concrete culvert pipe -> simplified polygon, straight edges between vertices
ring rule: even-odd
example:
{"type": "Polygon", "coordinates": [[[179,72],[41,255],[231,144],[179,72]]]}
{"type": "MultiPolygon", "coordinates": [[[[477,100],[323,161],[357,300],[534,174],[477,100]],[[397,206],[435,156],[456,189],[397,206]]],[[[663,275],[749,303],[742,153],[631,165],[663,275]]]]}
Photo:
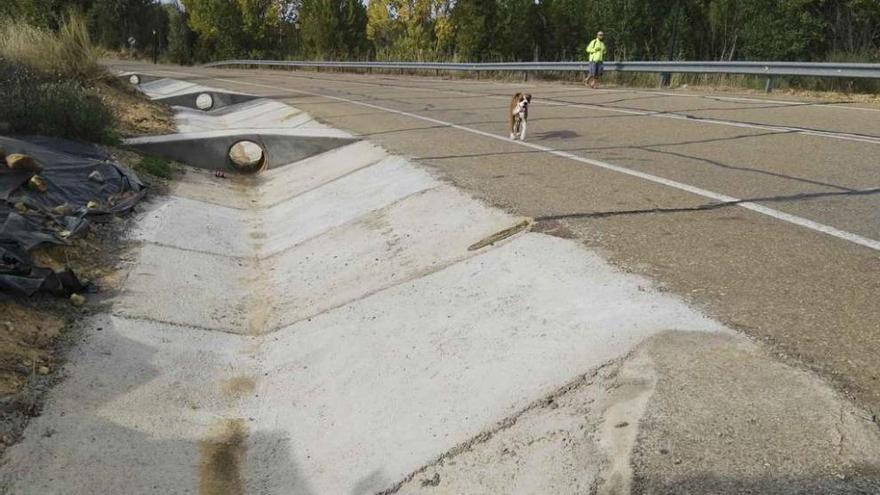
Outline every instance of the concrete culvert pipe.
{"type": "Polygon", "coordinates": [[[200,110],[210,110],[214,105],[214,100],[211,94],[207,93],[202,93],[197,96],[195,103],[196,107],[200,110]]]}
{"type": "Polygon", "coordinates": [[[132,74],[129,78],[129,80],[130,84],[134,85],[138,85],[140,82],[140,77],[136,74],[132,74]]]}
{"type": "Polygon", "coordinates": [[[228,157],[235,169],[242,172],[255,172],[263,168],[266,164],[266,155],[263,147],[255,142],[247,140],[236,141],[229,149],[228,157]]]}

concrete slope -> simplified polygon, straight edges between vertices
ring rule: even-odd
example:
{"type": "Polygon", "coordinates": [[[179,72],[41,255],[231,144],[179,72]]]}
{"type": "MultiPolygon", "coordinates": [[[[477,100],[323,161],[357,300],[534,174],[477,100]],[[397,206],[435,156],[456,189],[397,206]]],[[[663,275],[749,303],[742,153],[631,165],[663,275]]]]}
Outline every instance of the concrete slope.
{"type": "Polygon", "coordinates": [[[307,114],[284,104],[268,99],[262,98],[232,105],[207,112],[184,107],[176,107],[175,119],[179,132],[190,132],[198,130],[232,129],[245,127],[253,129],[268,128],[326,128],[326,126],[315,121],[307,114]]]}
{"type": "MultiPolygon", "coordinates": [[[[190,170],[176,182],[169,197],[155,200],[132,235],[141,245],[128,277],[109,314],[95,315],[65,371],[70,378],[52,391],[42,416],[34,419],[21,443],[9,449],[0,476],[8,493],[75,494],[110,493],[359,494],[439,484],[440,478],[417,479],[438,461],[465,452],[569,390],[650,342],[672,332],[740,342],[720,325],[640,277],[623,273],[575,241],[523,230],[474,250],[480,241],[523,221],[469,197],[410,162],[364,142],[358,142],[254,176],[219,179],[204,170],[190,170]]],[[[550,493],[551,482],[585,466],[583,486],[629,486],[635,427],[620,435],[614,427],[624,416],[637,425],[662,374],[647,363],[634,393],[618,396],[599,409],[575,408],[598,433],[579,438],[579,463],[558,466],[537,455],[527,493],[550,493]]],[[[466,474],[460,493],[512,493],[482,490],[483,482],[466,474]]],[[[562,428],[547,416],[526,429],[529,435],[562,428]]],[[[603,395],[586,393],[588,401],[603,395]]]]}

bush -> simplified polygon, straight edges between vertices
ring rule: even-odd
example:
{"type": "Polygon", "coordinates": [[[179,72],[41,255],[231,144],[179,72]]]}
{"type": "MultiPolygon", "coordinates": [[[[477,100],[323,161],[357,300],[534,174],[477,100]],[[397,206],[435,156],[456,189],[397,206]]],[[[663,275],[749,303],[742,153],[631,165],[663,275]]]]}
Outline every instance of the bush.
{"type": "Polygon", "coordinates": [[[192,63],[193,59],[193,40],[194,34],[189,28],[186,22],[186,13],[176,5],[165,5],[164,7],[168,18],[167,51],[168,59],[175,64],[188,65],[192,63]]]}
{"type": "Polygon", "coordinates": [[[7,123],[9,132],[19,134],[38,134],[112,144],[119,141],[115,128],[115,119],[113,113],[93,91],[86,88],[79,81],[61,78],[56,75],[40,72],[22,64],[0,59],[0,122],[7,123]]]}
{"type": "Polygon", "coordinates": [[[98,49],[92,44],[86,22],[81,15],[72,13],[67,16],[57,32],[51,31],[9,18],[0,19],[0,57],[10,62],[22,64],[37,70],[69,79],[73,79],[87,85],[99,80],[109,78],[107,71],[98,64],[98,49]]]}
{"type": "Polygon", "coordinates": [[[134,166],[137,171],[161,178],[168,179],[172,178],[173,169],[169,160],[153,155],[146,155],[134,166]]]}

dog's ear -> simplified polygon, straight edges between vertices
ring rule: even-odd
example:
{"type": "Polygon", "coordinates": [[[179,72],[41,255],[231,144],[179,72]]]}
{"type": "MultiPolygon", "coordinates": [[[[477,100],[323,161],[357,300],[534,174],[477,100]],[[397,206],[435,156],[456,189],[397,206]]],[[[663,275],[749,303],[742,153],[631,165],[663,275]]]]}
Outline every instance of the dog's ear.
{"type": "Polygon", "coordinates": [[[532,95],[530,94],[526,94],[524,95],[526,99],[530,104],[532,97],[532,95]]]}

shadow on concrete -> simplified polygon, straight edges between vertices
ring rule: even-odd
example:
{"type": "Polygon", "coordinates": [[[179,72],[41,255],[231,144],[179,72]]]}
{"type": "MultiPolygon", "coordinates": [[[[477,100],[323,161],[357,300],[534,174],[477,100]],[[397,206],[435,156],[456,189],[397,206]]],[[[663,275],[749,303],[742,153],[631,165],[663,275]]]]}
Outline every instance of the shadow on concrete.
{"type": "Polygon", "coordinates": [[[538,140],[565,139],[571,139],[576,138],[582,136],[578,133],[573,131],[567,130],[560,130],[558,131],[550,131],[541,133],[537,133],[532,136],[538,140]]]}
{"type": "Polygon", "coordinates": [[[232,163],[229,156],[230,149],[236,142],[249,141],[256,143],[264,150],[264,160],[259,169],[275,168],[292,163],[353,143],[357,139],[331,137],[303,136],[265,132],[252,132],[250,133],[210,135],[200,136],[174,135],[153,137],[148,140],[133,141],[127,145],[142,152],[166,158],[200,168],[211,170],[240,171],[232,163]]]}
{"type": "Polygon", "coordinates": [[[231,93],[210,90],[206,91],[198,91],[170,96],[157,98],[153,100],[171,106],[182,106],[198,110],[202,110],[197,105],[196,101],[199,96],[206,94],[211,97],[212,105],[207,110],[217,110],[229,106],[247,102],[260,97],[246,94],[231,93]]]}
{"type": "Polygon", "coordinates": [[[175,390],[174,383],[187,383],[189,374],[201,371],[173,368],[159,369],[156,357],[162,345],[174,346],[180,328],[165,326],[167,337],[153,335],[154,343],[135,340],[117,332],[113,324],[108,320],[97,324],[102,328],[76,349],[67,370],[69,377],[52,392],[44,415],[33,419],[22,442],[9,449],[0,468],[0,491],[5,493],[76,494],[144,494],[149,493],[219,495],[242,495],[246,493],[315,494],[299,465],[291,455],[290,442],[283,431],[249,431],[250,420],[246,418],[227,418],[210,412],[190,415],[191,426],[181,419],[179,410],[198,411],[203,405],[215,405],[210,391],[175,390]],[[165,381],[155,390],[168,409],[146,403],[149,399],[136,393],[157,379],[165,381]],[[238,435],[225,435],[221,428],[229,424],[240,425],[238,435]],[[210,432],[205,438],[196,438],[206,425],[210,432]],[[182,430],[188,438],[175,438],[182,430]]]}

